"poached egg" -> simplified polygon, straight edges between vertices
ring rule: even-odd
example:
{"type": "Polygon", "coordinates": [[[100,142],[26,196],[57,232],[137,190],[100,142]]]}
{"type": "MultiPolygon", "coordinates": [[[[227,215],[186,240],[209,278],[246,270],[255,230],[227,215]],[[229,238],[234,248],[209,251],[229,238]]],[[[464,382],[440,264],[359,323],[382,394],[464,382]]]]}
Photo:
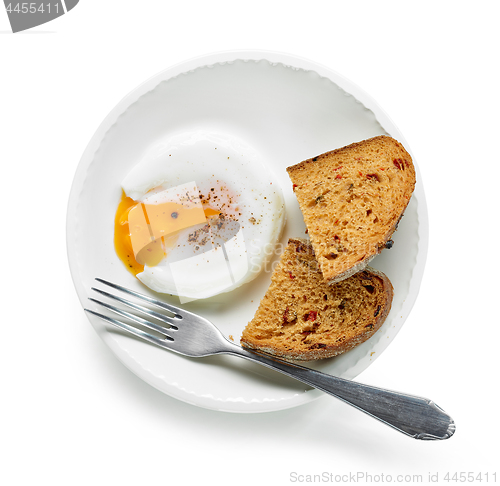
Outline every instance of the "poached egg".
{"type": "Polygon", "coordinates": [[[128,270],[153,291],[180,296],[181,302],[210,297],[232,290],[252,280],[261,272],[280,237],[285,223],[285,207],[280,187],[267,168],[261,155],[251,147],[236,138],[204,131],[180,134],[161,142],[146,154],[122,182],[122,197],[116,212],[114,241],[116,253],[128,270]]]}

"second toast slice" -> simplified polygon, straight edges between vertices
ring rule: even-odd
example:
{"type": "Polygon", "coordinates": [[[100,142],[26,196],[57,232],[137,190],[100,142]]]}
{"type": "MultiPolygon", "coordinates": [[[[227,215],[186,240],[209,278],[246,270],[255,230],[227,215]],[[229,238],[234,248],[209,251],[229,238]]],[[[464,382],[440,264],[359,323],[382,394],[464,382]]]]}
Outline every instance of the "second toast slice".
{"type": "Polygon", "coordinates": [[[395,230],[412,195],[416,181],[415,170],[410,155],[399,142],[388,136],[377,136],[309,159],[287,169],[323,276],[328,283],[335,283],[352,275],[361,270],[383,249],[392,246],[391,236],[395,230]]]}
{"type": "Polygon", "coordinates": [[[241,342],[242,346],[291,360],[312,360],[332,357],[347,351],[370,338],[378,330],[385,320],[390,310],[393,296],[393,288],[389,279],[382,273],[370,267],[334,285],[327,284],[318,269],[313,249],[306,240],[291,239],[271,277],[271,284],[260,304],[255,316],[242,333],[241,342]]]}

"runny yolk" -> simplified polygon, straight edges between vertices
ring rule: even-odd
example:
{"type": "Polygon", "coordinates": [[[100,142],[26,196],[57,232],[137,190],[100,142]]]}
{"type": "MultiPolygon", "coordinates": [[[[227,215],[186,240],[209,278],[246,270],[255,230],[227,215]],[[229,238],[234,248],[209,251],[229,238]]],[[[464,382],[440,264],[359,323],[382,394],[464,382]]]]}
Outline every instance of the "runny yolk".
{"type": "Polygon", "coordinates": [[[153,205],[138,202],[128,197],[123,193],[115,215],[114,240],[115,251],[128,270],[134,275],[143,272],[145,264],[150,267],[155,266],[165,257],[168,249],[173,247],[177,239],[180,230],[205,222],[207,217],[219,216],[220,212],[208,207],[204,208],[199,204],[189,207],[178,203],[170,202],[153,205]]]}
{"type": "Polygon", "coordinates": [[[137,204],[137,203],[122,192],[122,196],[115,215],[114,232],[114,242],[115,250],[120,260],[124,263],[126,267],[134,276],[140,273],[144,270],[144,265],[139,264],[135,259],[129,232],[128,218],[127,220],[129,209],[137,204]]]}

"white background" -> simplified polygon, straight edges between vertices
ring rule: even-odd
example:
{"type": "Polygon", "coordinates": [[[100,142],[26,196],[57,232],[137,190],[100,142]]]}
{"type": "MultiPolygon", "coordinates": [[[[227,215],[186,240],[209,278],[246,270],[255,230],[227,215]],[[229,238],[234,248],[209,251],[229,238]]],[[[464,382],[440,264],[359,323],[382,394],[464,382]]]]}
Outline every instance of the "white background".
{"type": "Polygon", "coordinates": [[[163,1],[83,0],[67,15],[25,33],[11,34],[6,12],[0,7],[0,117],[2,293],[0,436],[1,451],[0,483],[10,485],[206,484],[290,484],[294,478],[306,481],[307,475],[371,473],[373,481],[421,474],[421,483],[428,483],[429,474],[466,473],[488,473],[500,482],[496,436],[499,338],[497,236],[499,163],[499,46],[497,2],[307,1],[163,1]],[[304,57],[338,71],[371,95],[401,129],[421,169],[430,217],[430,249],[420,293],[411,315],[390,347],[357,379],[364,382],[432,398],[456,419],[457,432],[449,441],[414,441],[327,396],[292,410],[262,414],[231,414],[204,410],[176,401],[139,380],[116,360],[90,326],[74,291],[66,258],[65,227],[66,207],[73,176],[86,145],[107,113],[131,90],[156,73],[176,63],[207,53],[239,49],[275,50],[304,57]]]}

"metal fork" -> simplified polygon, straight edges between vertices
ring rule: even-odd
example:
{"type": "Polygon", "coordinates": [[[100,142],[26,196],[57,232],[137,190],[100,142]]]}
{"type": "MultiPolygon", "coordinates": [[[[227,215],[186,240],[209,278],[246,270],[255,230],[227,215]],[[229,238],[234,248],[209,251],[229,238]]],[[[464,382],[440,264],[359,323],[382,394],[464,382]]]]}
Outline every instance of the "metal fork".
{"type": "Polygon", "coordinates": [[[217,328],[207,319],[188,311],[125,288],[102,279],[95,278],[101,283],[146,302],[169,314],[159,313],[134,302],[93,287],[92,289],[102,295],[162,323],[161,325],[105,302],[90,298],[90,300],[114,313],[135,323],[129,324],[89,309],[84,310],[127,332],[158,346],[189,357],[202,357],[220,354],[227,354],[247,359],[275,370],[335,397],[375,418],[412,438],[430,440],[440,440],[450,438],[455,433],[455,424],[451,417],[431,400],[375,387],[344,379],[255,352],[251,352],[227,340],[217,328]],[[143,329],[150,329],[158,335],[153,334],[143,329]]]}

